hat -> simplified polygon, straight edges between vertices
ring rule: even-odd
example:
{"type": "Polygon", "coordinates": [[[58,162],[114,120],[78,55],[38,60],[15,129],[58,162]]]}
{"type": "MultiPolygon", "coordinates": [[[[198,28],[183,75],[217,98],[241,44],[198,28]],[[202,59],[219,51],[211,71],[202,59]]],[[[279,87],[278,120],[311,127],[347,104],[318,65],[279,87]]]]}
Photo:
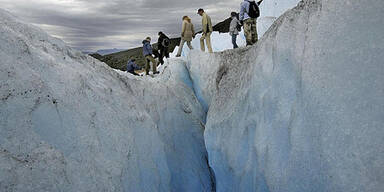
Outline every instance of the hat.
{"type": "Polygon", "coordinates": [[[204,11],[201,7],[200,10],[199,8],[197,13],[201,12],[205,12],[204,11]]]}
{"type": "Polygon", "coordinates": [[[148,37],[144,40],[151,41],[151,39],[152,38],[148,37]]]}

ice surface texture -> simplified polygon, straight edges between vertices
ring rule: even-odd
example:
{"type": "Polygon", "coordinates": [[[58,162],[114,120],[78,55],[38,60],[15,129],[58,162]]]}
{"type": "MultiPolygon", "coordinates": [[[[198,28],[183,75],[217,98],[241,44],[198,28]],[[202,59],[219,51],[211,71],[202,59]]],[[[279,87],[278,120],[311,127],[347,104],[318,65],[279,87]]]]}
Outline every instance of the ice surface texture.
{"type": "Polygon", "coordinates": [[[384,190],[384,62],[384,2],[380,0],[372,0],[368,2],[341,0],[307,0],[299,3],[299,5],[279,18],[256,46],[232,51],[227,51],[210,56],[192,51],[188,64],[198,97],[203,100],[208,110],[205,138],[210,165],[215,171],[217,191],[258,191],[285,192],[322,191],[375,192],[384,190]]]}
{"type": "Polygon", "coordinates": [[[365,2],[341,0],[305,0],[278,19],[255,46],[212,54],[202,53],[197,49],[185,54],[185,59],[173,59],[158,78],[140,78],[111,70],[106,65],[69,48],[61,41],[50,37],[41,30],[21,22],[4,11],[0,11],[0,191],[211,191],[212,180],[207,163],[205,145],[209,155],[209,163],[215,174],[217,191],[297,192],[318,191],[378,192],[384,190],[384,66],[383,62],[384,36],[384,2],[380,0],[365,2]],[[204,121],[206,126],[203,141],[204,121]]]}
{"type": "Polygon", "coordinates": [[[205,114],[190,88],[191,84],[184,62],[179,61],[164,71],[161,78],[138,78],[122,73],[115,72],[104,64],[69,48],[60,40],[51,37],[39,29],[24,23],[4,11],[0,10],[0,154],[0,191],[36,192],[41,191],[72,191],[76,192],[87,191],[211,191],[211,182],[203,137],[203,123],[205,114]]]}

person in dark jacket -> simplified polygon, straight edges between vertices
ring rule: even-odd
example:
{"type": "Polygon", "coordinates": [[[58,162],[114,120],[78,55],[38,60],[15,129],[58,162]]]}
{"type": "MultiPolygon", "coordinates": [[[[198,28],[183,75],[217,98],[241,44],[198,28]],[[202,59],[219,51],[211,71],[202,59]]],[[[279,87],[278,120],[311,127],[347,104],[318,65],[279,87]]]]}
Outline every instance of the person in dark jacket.
{"type": "Polygon", "coordinates": [[[159,62],[162,66],[164,63],[163,57],[169,58],[169,50],[170,40],[163,32],[159,32],[158,35],[159,35],[158,42],[159,60],[159,62]]]}
{"type": "Polygon", "coordinates": [[[141,76],[134,71],[136,70],[141,70],[142,68],[135,63],[135,59],[131,59],[128,61],[127,68],[127,72],[132,74],[136,76],[141,76]]]}
{"type": "Polygon", "coordinates": [[[159,72],[157,70],[157,64],[158,64],[154,57],[151,55],[153,55],[153,51],[152,47],[150,43],[152,38],[148,37],[142,42],[143,44],[143,54],[146,60],[146,68],[145,66],[146,71],[146,75],[149,75],[150,67],[150,63],[151,61],[152,62],[153,70],[153,74],[158,74],[159,72]]]}

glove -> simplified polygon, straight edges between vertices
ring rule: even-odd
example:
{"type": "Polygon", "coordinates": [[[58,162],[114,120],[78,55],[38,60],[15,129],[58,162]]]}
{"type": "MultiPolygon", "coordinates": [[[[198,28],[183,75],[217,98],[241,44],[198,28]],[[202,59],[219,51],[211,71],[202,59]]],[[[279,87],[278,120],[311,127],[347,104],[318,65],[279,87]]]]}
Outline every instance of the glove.
{"type": "Polygon", "coordinates": [[[243,26],[244,25],[244,21],[240,21],[241,26],[243,26]]]}

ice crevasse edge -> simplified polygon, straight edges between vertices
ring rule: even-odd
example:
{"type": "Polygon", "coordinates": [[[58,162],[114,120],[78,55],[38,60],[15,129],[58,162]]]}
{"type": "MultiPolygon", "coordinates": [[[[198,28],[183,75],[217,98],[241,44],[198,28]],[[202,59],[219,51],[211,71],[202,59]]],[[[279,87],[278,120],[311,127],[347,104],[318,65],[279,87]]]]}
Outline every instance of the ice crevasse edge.
{"type": "Polygon", "coordinates": [[[182,62],[171,65],[159,78],[153,79],[149,77],[138,78],[116,72],[105,64],[70,48],[62,41],[48,35],[40,29],[21,21],[5,11],[0,10],[0,165],[0,191],[15,191],[19,192],[46,191],[210,191],[212,184],[203,137],[203,121],[205,114],[190,88],[187,79],[179,75],[186,70],[182,62]]]}
{"type": "Polygon", "coordinates": [[[193,51],[187,57],[187,64],[198,96],[208,111],[205,138],[210,164],[215,174],[217,191],[368,191],[372,192],[384,190],[384,66],[383,62],[384,50],[384,1],[373,0],[366,3],[351,1],[306,0],[300,2],[298,6],[282,15],[266,33],[255,47],[217,53],[212,56],[193,51]]]}
{"type": "MultiPolygon", "coordinates": [[[[194,90],[200,91],[199,97],[206,103],[208,113],[205,136],[210,165],[215,173],[217,191],[381,191],[383,187],[383,110],[383,67],[382,62],[383,32],[383,2],[371,1],[368,5],[345,1],[304,1],[297,7],[282,16],[266,34],[256,47],[216,53],[212,55],[192,52],[186,61],[189,72],[183,69],[183,61],[174,59],[159,79],[148,78],[143,81],[128,75],[118,74],[96,61],[78,54],[59,42],[39,33],[26,33],[30,30],[22,28],[17,35],[2,39],[2,52],[1,80],[9,85],[2,85],[1,98],[7,98],[0,109],[1,116],[0,145],[7,152],[0,152],[1,184],[19,191],[43,190],[92,191],[112,190],[117,191],[209,191],[211,186],[202,137],[203,111],[189,87],[190,83],[185,75],[190,73],[194,90]],[[16,42],[16,49],[5,50],[6,42],[16,42]],[[38,121],[47,115],[59,121],[38,121]],[[32,95],[19,95],[32,87],[39,87],[32,90],[32,95]],[[66,125],[60,124],[60,116],[63,121],[75,123],[66,125]],[[22,60],[14,61],[15,55],[22,56],[22,60]],[[37,54],[32,60],[28,52],[37,54]],[[144,106],[135,104],[145,102],[144,106]],[[18,87],[13,93],[12,87],[18,87]],[[47,168],[47,162],[53,166],[47,168]],[[74,121],[67,120],[74,117],[74,121]]],[[[10,30],[2,27],[3,32],[10,30]]]]}

